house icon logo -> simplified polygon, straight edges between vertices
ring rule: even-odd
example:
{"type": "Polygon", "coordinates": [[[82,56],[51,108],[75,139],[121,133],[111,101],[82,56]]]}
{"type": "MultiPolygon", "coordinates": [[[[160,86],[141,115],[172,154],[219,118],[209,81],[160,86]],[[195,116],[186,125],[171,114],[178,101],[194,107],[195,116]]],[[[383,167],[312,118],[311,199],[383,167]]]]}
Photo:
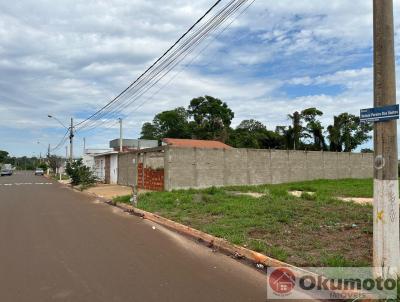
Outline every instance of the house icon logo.
{"type": "Polygon", "coordinates": [[[276,295],[283,296],[285,296],[291,293],[295,286],[295,277],[291,270],[287,268],[279,268],[277,269],[276,269],[270,274],[269,279],[269,285],[276,295]]]}

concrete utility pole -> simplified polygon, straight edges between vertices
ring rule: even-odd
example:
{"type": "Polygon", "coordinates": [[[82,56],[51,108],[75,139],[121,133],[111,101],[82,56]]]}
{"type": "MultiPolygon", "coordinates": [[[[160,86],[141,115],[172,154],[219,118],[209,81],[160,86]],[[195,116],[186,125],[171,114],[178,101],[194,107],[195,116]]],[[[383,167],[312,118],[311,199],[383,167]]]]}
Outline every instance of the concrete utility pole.
{"type": "Polygon", "coordinates": [[[119,147],[119,151],[122,152],[123,152],[123,134],[122,130],[123,132],[122,122],[122,118],[119,118],[120,130],[120,134],[119,147]]]}
{"type": "Polygon", "coordinates": [[[70,140],[70,160],[72,163],[73,159],[73,139],[74,135],[73,130],[73,118],[71,117],[70,134],[69,138],[70,140]]]}
{"type": "MultiPolygon", "coordinates": [[[[396,277],[400,271],[399,210],[398,167],[397,136],[397,120],[391,120],[383,122],[376,122],[374,126],[374,178],[373,243],[373,262],[375,269],[375,276],[383,278],[396,277]]],[[[396,104],[395,60],[394,55],[393,6],[392,0],[373,0],[374,38],[374,107],[379,107],[396,104]]]]}
{"type": "Polygon", "coordinates": [[[52,145],[48,144],[48,148],[47,157],[50,158],[51,153],[50,155],[51,150],[50,152],[51,149],[51,146],[52,145]]]}

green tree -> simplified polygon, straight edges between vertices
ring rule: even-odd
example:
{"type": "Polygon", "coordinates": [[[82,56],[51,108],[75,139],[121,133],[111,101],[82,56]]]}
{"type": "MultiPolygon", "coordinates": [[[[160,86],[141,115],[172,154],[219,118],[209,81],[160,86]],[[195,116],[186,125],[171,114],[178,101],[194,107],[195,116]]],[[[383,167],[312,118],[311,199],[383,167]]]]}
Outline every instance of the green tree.
{"type": "Polygon", "coordinates": [[[43,162],[41,162],[38,166],[38,168],[40,168],[44,170],[45,171],[47,171],[48,167],[47,163],[43,162]]]}
{"type": "Polygon", "coordinates": [[[323,112],[319,110],[314,107],[308,108],[301,111],[301,118],[305,121],[306,125],[303,130],[304,130],[303,137],[313,139],[313,144],[307,147],[310,149],[315,150],[326,150],[327,148],[325,142],[325,138],[323,132],[324,127],[322,126],[320,121],[316,119],[318,116],[322,116],[323,112]]]}
{"type": "Polygon", "coordinates": [[[148,139],[152,140],[157,139],[156,134],[156,127],[152,124],[153,123],[147,122],[143,124],[141,132],[141,139],[148,139]]]}
{"type": "Polygon", "coordinates": [[[196,138],[203,139],[214,139],[224,142],[228,140],[229,127],[234,116],[233,111],[229,108],[227,104],[216,98],[209,96],[205,96],[192,99],[189,106],[188,111],[189,115],[195,120],[191,124],[191,129],[196,138]]]}
{"type": "Polygon", "coordinates": [[[8,157],[9,153],[6,151],[0,150],[0,163],[4,163],[8,157]]]}
{"type": "Polygon", "coordinates": [[[372,149],[368,148],[363,148],[362,150],[361,148],[361,153],[373,153],[374,151],[372,149]]]}
{"type": "Polygon", "coordinates": [[[89,167],[87,167],[82,163],[82,159],[78,159],[80,160],[73,161],[72,163],[68,162],[66,166],[66,172],[71,179],[71,184],[74,185],[81,185],[84,187],[90,186],[96,182],[96,178],[93,174],[89,167]]]}
{"type": "Polygon", "coordinates": [[[292,114],[287,115],[292,122],[292,126],[288,128],[286,133],[285,134],[286,138],[287,137],[288,141],[287,145],[288,149],[301,149],[301,139],[303,136],[302,116],[301,115],[298,111],[296,111],[291,115],[292,114]]]}
{"type": "Polygon", "coordinates": [[[245,120],[240,123],[235,130],[231,129],[229,136],[228,143],[230,145],[237,148],[262,148],[262,141],[268,133],[267,128],[260,122],[252,119],[250,120],[245,120]]]}
{"type": "Polygon", "coordinates": [[[338,152],[342,152],[342,146],[340,128],[339,120],[337,116],[334,116],[334,121],[333,125],[330,125],[327,127],[328,137],[327,137],[330,143],[329,146],[329,150],[332,151],[338,152]]]}
{"type": "Polygon", "coordinates": [[[190,134],[188,118],[188,114],[184,107],[179,107],[172,110],[164,111],[157,114],[154,118],[152,123],[147,122],[143,124],[141,132],[141,138],[146,139],[156,139],[160,140],[167,137],[172,138],[190,138],[190,134]]]}
{"type": "Polygon", "coordinates": [[[267,130],[266,126],[259,121],[252,119],[248,120],[243,120],[237,127],[237,129],[247,130],[246,131],[254,133],[255,132],[263,132],[267,130]]]}
{"type": "Polygon", "coordinates": [[[282,147],[282,141],[281,136],[272,131],[268,131],[265,125],[258,121],[253,119],[242,121],[239,125],[235,130],[232,129],[229,136],[228,144],[234,147],[239,148],[250,148],[261,149],[278,148],[282,147]]]}
{"type": "Polygon", "coordinates": [[[280,148],[285,149],[293,149],[294,147],[294,140],[293,127],[291,126],[276,126],[276,128],[275,132],[276,136],[280,138],[281,144],[280,143],[280,148]]]}
{"type": "Polygon", "coordinates": [[[162,112],[156,115],[153,121],[153,124],[156,130],[155,134],[158,139],[167,138],[165,137],[174,138],[190,138],[189,128],[188,115],[187,111],[183,107],[179,107],[172,110],[162,112]]]}
{"type": "Polygon", "coordinates": [[[55,155],[51,155],[48,159],[48,163],[50,168],[51,168],[53,172],[57,172],[55,171],[62,166],[64,162],[64,159],[61,157],[55,155]]]}
{"type": "Polygon", "coordinates": [[[372,126],[369,124],[361,124],[359,117],[348,113],[343,113],[339,115],[334,117],[334,124],[327,127],[328,133],[328,138],[330,142],[330,151],[345,152],[350,152],[356,148],[370,139],[372,137],[368,134],[372,131],[372,126]]]}

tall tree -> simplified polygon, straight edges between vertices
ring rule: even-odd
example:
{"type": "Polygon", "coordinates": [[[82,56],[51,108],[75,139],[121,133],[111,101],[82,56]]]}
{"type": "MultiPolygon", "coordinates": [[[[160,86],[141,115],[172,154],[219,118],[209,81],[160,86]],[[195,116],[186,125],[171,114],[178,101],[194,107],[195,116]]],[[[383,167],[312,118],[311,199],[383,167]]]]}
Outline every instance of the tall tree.
{"type": "Polygon", "coordinates": [[[330,143],[329,148],[330,151],[341,152],[343,151],[342,146],[340,129],[341,127],[339,122],[340,122],[337,116],[334,116],[334,121],[333,125],[330,125],[327,127],[328,137],[327,137],[330,143]]]}
{"type": "Polygon", "coordinates": [[[281,144],[281,148],[289,150],[290,149],[294,149],[294,142],[293,127],[291,126],[276,126],[276,130],[275,131],[276,135],[280,138],[281,144]]]}
{"type": "Polygon", "coordinates": [[[0,163],[6,162],[5,161],[8,157],[9,153],[6,151],[0,150],[0,163]]]}
{"type": "Polygon", "coordinates": [[[172,138],[190,138],[188,118],[188,112],[183,107],[179,107],[172,110],[162,112],[156,115],[153,121],[153,125],[155,126],[156,130],[156,136],[160,139],[167,137],[172,138]]]}
{"type": "Polygon", "coordinates": [[[54,155],[50,155],[50,157],[48,159],[49,166],[52,170],[54,172],[63,165],[63,164],[65,160],[61,157],[54,155]]]}
{"type": "Polygon", "coordinates": [[[193,119],[192,127],[195,137],[201,139],[215,139],[224,142],[227,140],[228,136],[229,127],[234,116],[233,111],[229,108],[227,104],[216,98],[209,96],[205,96],[192,99],[188,108],[188,112],[193,119]]]}
{"type": "Polygon", "coordinates": [[[318,116],[322,116],[323,112],[319,110],[314,107],[311,108],[308,108],[301,111],[301,118],[305,121],[306,125],[304,129],[304,137],[308,138],[313,139],[313,143],[310,147],[314,150],[326,150],[325,138],[323,132],[324,128],[321,123],[317,118],[318,116]]]}
{"type": "Polygon", "coordinates": [[[334,124],[329,126],[327,129],[329,134],[328,137],[331,143],[330,146],[332,151],[339,151],[350,152],[371,138],[368,132],[372,131],[372,126],[369,124],[361,124],[359,117],[348,113],[343,113],[339,115],[334,117],[334,124]]]}
{"type": "Polygon", "coordinates": [[[160,140],[167,137],[172,138],[190,138],[189,124],[188,119],[188,114],[184,107],[179,107],[172,110],[166,111],[159,113],[155,116],[152,123],[148,122],[143,124],[141,134],[141,138],[146,139],[156,139],[160,140]]]}
{"type": "Polygon", "coordinates": [[[232,130],[229,136],[228,144],[229,144],[237,148],[263,148],[263,141],[267,136],[268,132],[266,127],[260,122],[252,119],[250,120],[243,120],[235,130],[232,130]]]}
{"type": "Polygon", "coordinates": [[[151,123],[149,122],[147,122],[143,124],[141,132],[141,139],[148,139],[152,140],[157,139],[156,134],[157,130],[155,126],[151,123]]]}
{"type": "Polygon", "coordinates": [[[290,139],[289,140],[288,146],[293,147],[293,149],[301,149],[301,140],[303,131],[302,120],[301,114],[297,111],[295,111],[292,115],[290,114],[288,115],[289,119],[291,119],[292,123],[292,127],[289,127],[288,132],[287,130],[286,135],[291,135],[290,139]]]}

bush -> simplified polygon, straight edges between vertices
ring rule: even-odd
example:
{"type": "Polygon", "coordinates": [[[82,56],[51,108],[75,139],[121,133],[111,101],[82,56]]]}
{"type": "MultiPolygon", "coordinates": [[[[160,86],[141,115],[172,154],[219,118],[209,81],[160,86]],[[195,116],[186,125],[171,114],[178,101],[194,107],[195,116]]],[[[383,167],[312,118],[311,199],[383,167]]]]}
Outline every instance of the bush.
{"type": "Polygon", "coordinates": [[[71,163],[69,161],[66,166],[66,172],[71,179],[71,184],[74,185],[78,185],[87,186],[91,185],[95,183],[97,179],[96,178],[93,174],[88,167],[84,166],[81,159],[78,160],[71,163]]]}
{"type": "Polygon", "coordinates": [[[47,164],[43,162],[44,163],[40,163],[38,167],[39,168],[43,169],[43,171],[47,171],[48,167],[48,165],[47,164]]]}

